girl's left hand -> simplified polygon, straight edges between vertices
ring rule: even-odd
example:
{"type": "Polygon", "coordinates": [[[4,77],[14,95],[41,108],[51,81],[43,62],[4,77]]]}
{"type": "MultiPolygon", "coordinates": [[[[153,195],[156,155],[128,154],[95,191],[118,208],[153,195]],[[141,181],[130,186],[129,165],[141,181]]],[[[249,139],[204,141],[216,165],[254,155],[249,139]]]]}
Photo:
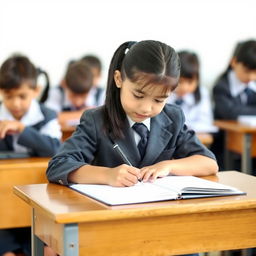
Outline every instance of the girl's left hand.
{"type": "Polygon", "coordinates": [[[163,161],[153,165],[144,167],[141,170],[141,178],[143,182],[151,182],[155,181],[158,177],[163,177],[168,176],[171,172],[171,170],[170,161],[163,161]]]}

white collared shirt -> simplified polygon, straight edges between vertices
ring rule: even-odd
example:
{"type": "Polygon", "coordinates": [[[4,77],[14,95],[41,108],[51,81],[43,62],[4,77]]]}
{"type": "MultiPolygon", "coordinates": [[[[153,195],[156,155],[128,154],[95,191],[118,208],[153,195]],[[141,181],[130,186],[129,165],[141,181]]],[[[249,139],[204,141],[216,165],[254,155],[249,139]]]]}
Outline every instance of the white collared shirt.
{"type": "Polygon", "coordinates": [[[228,74],[228,80],[230,85],[230,89],[232,97],[236,98],[239,94],[240,95],[242,103],[246,104],[247,100],[247,96],[244,92],[243,94],[245,88],[247,87],[254,91],[256,94],[256,81],[251,81],[248,83],[247,84],[240,81],[237,77],[234,71],[232,69],[228,74]]]}
{"type": "MultiPolygon", "coordinates": [[[[211,104],[211,102],[208,90],[204,87],[200,86],[201,99],[197,104],[195,101],[194,95],[191,93],[187,94],[182,97],[183,102],[181,106],[180,106],[182,109],[185,116],[186,121],[185,122],[189,128],[194,130],[194,131],[198,133],[202,133],[206,132],[207,133],[215,132],[219,129],[213,125],[213,114],[211,104]]],[[[177,100],[178,96],[173,91],[167,100],[167,103],[175,104],[176,99],[177,100]]]]}
{"type": "MultiPolygon", "coordinates": [[[[39,104],[36,100],[32,100],[31,104],[29,109],[21,119],[20,122],[26,126],[32,126],[38,123],[43,120],[44,120],[44,116],[40,108],[39,104]]],[[[53,119],[47,123],[40,129],[40,133],[49,136],[53,138],[61,139],[61,135],[62,137],[60,126],[57,119],[53,119]]],[[[15,120],[15,119],[3,103],[0,106],[0,120],[15,120]]],[[[27,148],[22,146],[17,143],[19,136],[19,134],[14,134],[13,136],[12,134],[13,140],[13,147],[15,152],[28,152],[27,148]]]]}
{"type": "MultiPolygon", "coordinates": [[[[139,142],[141,138],[141,137],[134,129],[132,129],[134,136],[136,144],[137,146],[139,142]]],[[[147,128],[149,132],[150,130],[150,121],[151,119],[149,118],[147,119],[142,122],[140,123],[143,123],[147,128]]],[[[127,118],[129,122],[131,129],[132,127],[135,123],[128,115],[127,118]]]]}

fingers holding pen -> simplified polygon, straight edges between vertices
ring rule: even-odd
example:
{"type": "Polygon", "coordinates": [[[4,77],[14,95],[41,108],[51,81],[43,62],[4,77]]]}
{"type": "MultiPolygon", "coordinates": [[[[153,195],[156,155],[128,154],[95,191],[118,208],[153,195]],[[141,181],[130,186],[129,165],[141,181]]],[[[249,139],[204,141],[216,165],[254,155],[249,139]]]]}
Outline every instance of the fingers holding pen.
{"type": "Polygon", "coordinates": [[[124,164],[121,165],[111,169],[110,175],[109,178],[109,184],[113,186],[132,186],[136,184],[140,178],[140,169],[124,164]]]}

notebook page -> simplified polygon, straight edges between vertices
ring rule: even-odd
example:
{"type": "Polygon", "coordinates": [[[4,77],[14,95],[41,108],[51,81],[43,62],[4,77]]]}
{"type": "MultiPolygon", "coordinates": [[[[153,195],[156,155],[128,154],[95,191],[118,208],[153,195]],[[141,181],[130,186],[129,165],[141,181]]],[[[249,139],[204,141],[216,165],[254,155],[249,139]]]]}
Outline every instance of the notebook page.
{"type": "Polygon", "coordinates": [[[177,193],[166,188],[153,185],[155,184],[147,183],[140,182],[135,185],[130,187],[114,187],[106,185],[81,184],[70,185],[70,187],[97,200],[101,201],[110,205],[115,205],[128,204],[148,202],[160,201],[176,199],[178,197],[177,193]]]}
{"type": "Polygon", "coordinates": [[[230,191],[235,192],[242,192],[237,189],[233,187],[210,181],[196,177],[192,176],[170,176],[162,178],[156,180],[154,184],[167,188],[171,188],[181,192],[181,191],[185,191],[189,190],[193,191],[197,191],[222,192],[226,192],[230,191]]]}

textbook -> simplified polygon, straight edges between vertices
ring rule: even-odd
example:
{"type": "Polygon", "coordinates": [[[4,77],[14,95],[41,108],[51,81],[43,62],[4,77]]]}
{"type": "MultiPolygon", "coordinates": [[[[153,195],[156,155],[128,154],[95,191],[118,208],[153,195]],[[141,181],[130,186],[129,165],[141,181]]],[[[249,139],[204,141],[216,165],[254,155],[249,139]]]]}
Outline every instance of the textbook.
{"type": "Polygon", "coordinates": [[[139,182],[135,185],[130,187],[114,187],[107,185],[81,184],[74,184],[69,187],[92,198],[111,206],[116,205],[132,204],[141,203],[163,201],[169,200],[186,199],[209,197],[237,195],[244,195],[245,193],[233,187],[210,181],[192,176],[168,176],[163,178],[159,178],[153,182],[139,182]]]}

